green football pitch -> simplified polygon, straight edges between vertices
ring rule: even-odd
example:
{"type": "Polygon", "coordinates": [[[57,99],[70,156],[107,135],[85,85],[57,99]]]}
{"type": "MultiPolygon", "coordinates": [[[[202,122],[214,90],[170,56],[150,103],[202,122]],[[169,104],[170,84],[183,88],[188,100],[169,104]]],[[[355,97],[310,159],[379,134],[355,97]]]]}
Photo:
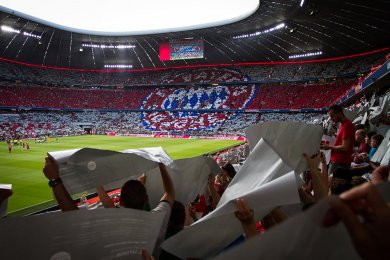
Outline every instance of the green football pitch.
{"type": "Polygon", "coordinates": [[[151,138],[127,137],[92,136],[79,136],[75,137],[59,137],[58,142],[53,138],[50,143],[44,143],[40,144],[30,141],[31,149],[27,151],[23,150],[21,146],[14,146],[10,155],[8,152],[7,146],[5,142],[0,143],[2,148],[0,151],[0,184],[12,184],[13,190],[13,196],[9,198],[8,207],[8,213],[16,213],[25,211],[28,208],[37,210],[54,204],[51,190],[48,186],[47,181],[42,172],[45,157],[47,152],[64,150],[85,147],[108,150],[120,151],[133,148],[154,147],[162,146],[173,159],[188,158],[219,150],[223,148],[239,144],[240,141],[221,140],[187,139],[151,138]]]}

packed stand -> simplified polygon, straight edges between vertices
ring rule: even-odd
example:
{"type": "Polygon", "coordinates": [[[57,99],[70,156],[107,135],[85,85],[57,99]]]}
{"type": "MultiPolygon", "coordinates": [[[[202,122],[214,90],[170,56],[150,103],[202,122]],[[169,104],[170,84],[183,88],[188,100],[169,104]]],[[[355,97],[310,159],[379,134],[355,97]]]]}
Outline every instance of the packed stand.
{"type": "Polygon", "coordinates": [[[148,94],[152,90],[147,89],[115,90],[90,89],[70,88],[64,88],[44,87],[33,85],[26,86],[14,83],[10,84],[6,82],[1,82],[0,89],[1,96],[0,101],[0,106],[9,107],[42,108],[55,108],[102,109],[137,109],[140,105],[142,98],[148,94]]]}
{"type": "Polygon", "coordinates": [[[0,114],[0,135],[4,140],[6,135],[17,136],[24,138],[31,138],[44,135],[55,135],[60,136],[85,134],[85,128],[91,129],[88,133],[92,134],[105,135],[109,133],[117,135],[142,134],[151,134],[164,133],[193,136],[216,136],[220,135],[229,136],[245,136],[245,129],[249,126],[260,122],[275,121],[287,121],[304,122],[312,124],[322,124],[324,120],[324,115],[311,113],[247,113],[225,112],[218,113],[208,112],[138,112],[116,111],[96,111],[72,112],[50,111],[24,111],[16,112],[4,110],[0,114]]]}
{"type": "Polygon", "coordinates": [[[262,109],[291,109],[314,108],[325,108],[334,102],[353,87],[356,80],[340,80],[342,79],[329,83],[319,83],[311,84],[306,83],[282,85],[261,85],[258,96],[259,96],[259,107],[262,109]]]}
{"type": "Polygon", "coordinates": [[[116,71],[92,72],[65,70],[59,70],[24,66],[10,62],[0,61],[0,79],[6,80],[11,82],[20,81],[26,84],[36,84],[42,86],[59,86],[68,87],[72,86],[85,87],[93,87],[109,86],[113,87],[124,86],[136,86],[174,84],[187,83],[202,83],[206,82],[217,83],[258,81],[262,82],[271,81],[295,81],[310,80],[322,78],[333,78],[348,75],[366,74],[370,72],[371,66],[376,66],[384,61],[385,52],[381,52],[366,56],[353,58],[330,62],[305,63],[301,64],[260,65],[228,67],[212,67],[189,69],[170,69],[155,71],[116,71]]]}
{"type": "Polygon", "coordinates": [[[347,75],[365,74],[369,72],[373,64],[383,64],[385,53],[381,52],[369,56],[359,57],[330,62],[307,63],[299,64],[284,64],[276,65],[250,66],[240,67],[243,73],[248,76],[251,80],[263,82],[266,81],[295,81],[325,78],[334,78],[347,75]]]}
{"type": "Polygon", "coordinates": [[[198,82],[196,83],[223,82],[243,82],[248,80],[240,71],[236,69],[226,68],[215,68],[209,67],[211,68],[203,68],[187,70],[183,70],[173,71],[169,74],[162,78],[161,82],[162,84],[183,83],[191,83],[198,82]]]}

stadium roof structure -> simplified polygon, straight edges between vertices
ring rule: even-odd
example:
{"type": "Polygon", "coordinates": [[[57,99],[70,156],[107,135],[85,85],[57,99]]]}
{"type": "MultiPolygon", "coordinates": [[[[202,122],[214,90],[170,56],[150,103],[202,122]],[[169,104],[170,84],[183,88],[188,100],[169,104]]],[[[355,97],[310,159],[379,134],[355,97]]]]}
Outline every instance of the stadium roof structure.
{"type": "MultiPolygon", "coordinates": [[[[106,65],[123,65],[122,69],[130,67],[134,70],[194,66],[216,64],[242,64],[268,62],[283,62],[333,58],[358,54],[389,47],[390,39],[390,1],[384,0],[350,0],[346,1],[334,0],[261,0],[258,9],[247,18],[227,24],[198,29],[141,35],[96,35],[96,33],[81,33],[32,18],[24,18],[19,14],[3,8],[0,14],[0,58],[39,66],[78,69],[104,70],[106,65]],[[161,43],[187,41],[203,40],[204,58],[179,60],[170,60],[160,61],[159,48],[161,43]]],[[[169,16],[169,5],[165,10],[161,10],[169,16]]]]}

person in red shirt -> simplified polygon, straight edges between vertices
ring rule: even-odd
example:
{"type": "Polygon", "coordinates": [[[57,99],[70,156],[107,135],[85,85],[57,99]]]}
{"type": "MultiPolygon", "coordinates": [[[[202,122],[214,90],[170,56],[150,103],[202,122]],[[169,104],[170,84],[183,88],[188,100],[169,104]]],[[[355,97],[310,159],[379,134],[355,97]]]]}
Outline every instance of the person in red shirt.
{"type": "Polygon", "coordinates": [[[328,113],[331,120],[335,123],[341,123],[339,130],[336,137],[335,144],[331,145],[324,143],[321,144],[321,150],[331,150],[330,165],[329,170],[329,174],[332,174],[335,170],[339,168],[344,169],[350,169],[351,165],[354,145],[355,137],[355,127],[351,121],[344,114],[341,106],[337,105],[334,105],[329,108],[328,113]]]}

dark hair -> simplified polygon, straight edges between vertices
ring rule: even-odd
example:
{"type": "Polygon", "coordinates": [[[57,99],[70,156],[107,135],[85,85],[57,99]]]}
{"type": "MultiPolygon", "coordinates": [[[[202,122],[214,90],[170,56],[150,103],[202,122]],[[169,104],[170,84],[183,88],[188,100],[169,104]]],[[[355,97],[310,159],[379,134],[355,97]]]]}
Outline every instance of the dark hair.
{"type": "Polygon", "coordinates": [[[343,114],[343,108],[339,105],[335,105],[337,104],[330,106],[328,110],[328,111],[332,111],[331,110],[335,112],[339,112],[343,114]]]}
{"type": "Polygon", "coordinates": [[[367,135],[367,133],[365,129],[356,129],[358,130],[354,133],[357,133],[363,136],[364,137],[368,136],[367,135]]]}
{"type": "Polygon", "coordinates": [[[184,205],[180,202],[178,201],[174,201],[173,206],[172,204],[171,214],[168,225],[171,227],[183,227],[184,225],[186,213],[185,214],[185,209],[184,205]]]}
{"type": "Polygon", "coordinates": [[[223,167],[222,165],[222,169],[227,171],[228,176],[232,179],[233,179],[236,174],[236,171],[234,167],[231,163],[226,163],[223,167]]]}
{"type": "Polygon", "coordinates": [[[122,186],[120,199],[120,203],[123,207],[137,209],[143,210],[146,201],[147,195],[146,190],[143,184],[137,180],[129,180],[122,186]]]}
{"type": "Polygon", "coordinates": [[[349,182],[350,182],[352,178],[352,174],[350,170],[346,168],[335,168],[332,173],[333,174],[333,178],[339,179],[343,179],[348,181],[349,182]]]}
{"type": "Polygon", "coordinates": [[[360,185],[366,182],[367,182],[367,180],[360,176],[354,176],[353,178],[352,176],[351,185],[353,187],[355,187],[360,185]]]}
{"type": "Polygon", "coordinates": [[[385,137],[379,134],[377,134],[371,137],[371,138],[377,141],[379,145],[380,145],[384,138],[385,137]]]}
{"type": "Polygon", "coordinates": [[[376,135],[376,132],[370,131],[372,132],[370,132],[366,135],[370,138],[375,135],[376,135]]]}
{"type": "Polygon", "coordinates": [[[332,178],[331,183],[331,188],[330,186],[331,194],[338,195],[350,189],[352,186],[350,182],[350,181],[344,179],[336,178],[332,178]]]}
{"type": "Polygon", "coordinates": [[[361,124],[357,124],[355,127],[356,130],[365,130],[365,125],[361,124]]]}

